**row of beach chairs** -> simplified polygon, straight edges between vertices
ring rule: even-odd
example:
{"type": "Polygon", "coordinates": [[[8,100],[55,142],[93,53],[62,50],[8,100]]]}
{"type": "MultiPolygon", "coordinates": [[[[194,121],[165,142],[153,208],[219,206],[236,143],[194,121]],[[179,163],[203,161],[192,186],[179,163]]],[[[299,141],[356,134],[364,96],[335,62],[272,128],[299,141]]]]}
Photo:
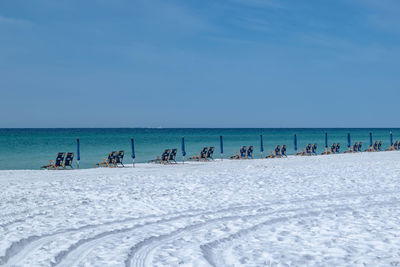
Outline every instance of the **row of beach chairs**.
{"type": "MultiPolygon", "coordinates": [[[[68,166],[69,167],[73,170],[73,165],[74,153],[72,152],[58,152],[56,158],[54,161],[50,160],[49,164],[41,167],[40,169],[57,170],[62,169],[66,170],[68,166]]],[[[122,151],[114,151],[109,154],[107,158],[104,158],[102,162],[95,164],[95,167],[118,167],[120,166],[124,167],[123,162],[124,154],[125,152],[121,150],[122,151]]]]}
{"type": "Polygon", "coordinates": [[[253,159],[254,146],[248,146],[250,147],[244,146],[242,146],[239,151],[240,152],[236,152],[232,157],[231,155],[230,159],[253,159]]]}
{"type": "Polygon", "coordinates": [[[329,147],[331,148],[327,148],[325,152],[322,153],[322,155],[336,154],[340,153],[340,147],[341,147],[340,143],[334,143],[329,147]]]}
{"type": "Polygon", "coordinates": [[[282,147],[279,145],[277,145],[274,150],[275,151],[271,151],[271,154],[265,157],[266,158],[278,158],[287,157],[286,153],[287,147],[286,145],[282,145],[282,147]]]}
{"type": "Polygon", "coordinates": [[[56,158],[54,161],[50,160],[48,165],[43,165],[45,166],[40,167],[40,169],[57,170],[61,168],[64,169],[68,168],[69,166],[72,170],[73,168],[73,163],[74,153],[72,152],[66,152],[68,153],[62,152],[58,152],[56,158]]]}
{"type": "Polygon", "coordinates": [[[153,160],[147,161],[150,163],[155,163],[166,164],[177,163],[176,161],[177,149],[165,149],[161,156],[160,156],[153,160]]]}
{"type": "Polygon", "coordinates": [[[189,160],[194,161],[201,161],[214,160],[213,157],[214,152],[215,148],[213,147],[203,147],[199,154],[189,158],[189,160]]]}
{"type": "Polygon", "coordinates": [[[95,167],[108,167],[110,168],[115,167],[119,167],[119,163],[122,167],[124,167],[123,160],[125,152],[122,150],[118,151],[114,151],[109,154],[108,157],[103,159],[103,161],[96,164],[95,163],[95,167]]]}
{"type": "Polygon", "coordinates": [[[353,153],[362,152],[362,142],[355,142],[352,147],[351,147],[346,151],[343,153],[353,153]]]}
{"type": "MultiPolygon", "coordinates": [[[[42,166],[41,169],[55,170],[62,169],[67,169],[67,167],[73,168],[74,152],[58,152],[55,161],[50,160],[48,165],[42,166]]],[[[104,158],[102,162],[95,164],[95,167],[117,167],[121,166],[124,167],[123,160],[125,152],[121,150],[119,151],[114,151],[109,154],[107,158],[104,158]]],[[[162,155],[153,160],[148,161],[154,163],[166,164],[177,163],[176,161],[177,149],[165,149],[162,155]]],[[[197,161],[204,161],[213,160],[214,147],[203,147],[199,154],[192,157],[188,160],[197,161]]],[[[254,146],[242,146],[239,151],[229,158],[231,159],[253,159],[254,146]]],[[[270,155],[269,155],[264,158],[276,158],[287,157],[286,153],[287,145],[277,145],[270,155]]],[[[307,146],[300,152],[295,155],[299,155],[306,156],[317,155],[317,144],[307,144],[307,146]]],[[[321,154],[323,155],[334,154],[340,153],[340,143],[334,143],[321,154]]],[[[375,152],[382,151],[382,141],[375,141],[373,145],[364,151],[369,152],[375,152]]],[[[343,153],[353,153],[362,152],[362,142],[355,142],[351,148],[343,153]]],[[[400,150],[400,140],[396,140],[390,148],[386,149],[388,151],[400,150]]]]}
{"type": "MultiPolygon", "coordinates": [[[[307,144],[305,148],[300,152],[295,155],[308,156],[317,155],[317,144],[307,144]]],[[[339,151],[340,145],[339,143],[337,148],[335,147],[334,146],[333,151],[339,151]]]]}
{"type": "Polygon", "coordinates": [[[385,151],[389,151],[400,150],[400,141],[396,140],[393,144],[392,146],[385,150],[385,151]]]}
{"type": "Polygon", "coordinates": [[[369,152],[377,152],[382,151],[382,141],[375,141],[373,145],[374,146],[372,146],[365,151],[369,152]]]}

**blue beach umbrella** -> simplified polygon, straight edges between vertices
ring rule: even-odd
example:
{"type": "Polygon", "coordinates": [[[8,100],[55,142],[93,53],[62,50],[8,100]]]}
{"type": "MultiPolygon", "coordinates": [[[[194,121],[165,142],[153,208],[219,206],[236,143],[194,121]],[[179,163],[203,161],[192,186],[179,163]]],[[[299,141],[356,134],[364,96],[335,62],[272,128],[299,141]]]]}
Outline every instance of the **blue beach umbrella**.
{"type": "Polygon", "coordinates": [[[371,143],[373,143],[372,136],[372,132],[369,133],[370,137],[370,146],[371,148],[373,144],[371,143]]]}
{"type": "Polygon", "coordinates": [[[294,138],[294,149],[296,155],[297,153],[297,136],[295,133],[294,138]]]}
{"type": "Polygon", "coordinates": [[[135,155],[135,151],[134,140],[135,139],[131,138],[131,144],[132,154],[131,154],[133,166],[134,168],[134,161],[136,156],[135,155]]]}
{"type": "Polygon", "coordinates": [[[221,159],[222,161],[223,155],[223,138],[224,137],[220,136],[220,147],[221,159]]]}
{"type": "Polygon", "coordinates": [[[328,135],[329,134],[325,133],[325,148],[328,148],[328,135]]]}
{"type": "Polygon", "coordinates": [[[77,142],[77,168],[79,168],[80,156],[80,141],[78,137],[77,142]]]}
{"type": "Polygon", "coordinates": [[[182,137],[181,146],[182,151],[183,161],[183,163],[186,155],[185,148],[185,142],[184,137],[182,137]]]}
{"type": "Polygon", "coordinates": [[[347,145],[350,149],[351,143],[351,138],[350,133],[348,133],[347,138],[347,143],[348,143],[347,145]]]}
{"type": "Polygon", "coordinates": [[[263,141],[263,137],[264,136],[260,135],[260,148],[261,157],[262,159],[263,150],[264,152],[263,141]]]}
{"type": "Polygon", "coordinates": [[[393,135],[391,131],[390,134],[390,146],[393,146],[393,135]]]}

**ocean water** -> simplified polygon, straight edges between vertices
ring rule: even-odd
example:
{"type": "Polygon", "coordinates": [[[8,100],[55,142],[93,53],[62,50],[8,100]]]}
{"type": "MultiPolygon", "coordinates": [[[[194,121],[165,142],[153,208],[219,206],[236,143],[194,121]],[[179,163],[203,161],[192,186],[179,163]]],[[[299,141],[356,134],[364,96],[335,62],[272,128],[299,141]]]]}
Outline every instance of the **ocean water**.
{"type": "MultiPolygon", "coordinates": [[[[216,150],[214,155],[215,159],[220,157],[219,135],[223,135],[224,153],[224,158],[231,156],[243,146],[253,145],[255,149],[254,154],[255,158],[260,158],[260,135],[263,135],[264,149],[264,156],[270,153],[276,145],[286,144],[288,148],[288,154],[294,154],[294,146],[293,135],[297,134],[298,150],[302,150],[308,143],[318,143],[318,152],[324,152],[325,133],[328,132],[328,143],[341,143],[341,152],[347,149],[347,133],[351,133],[351,142],[363,141],[363,150],[369,146],[369,133],[372,132],[374,141],[378,140],[383,141],[383,148],[387,148],[390,144],[390,131],[393,131],[393,140],[400,140],[400,129],[292,129],[258,129],[254,128],[248,129],[167,129],[122,128],[110,129],[82,129],[75,128],[71,129],[0,129],[0,169],[4,170],[11,169],[38,169],[50,160],[54,160],[57,152],[76,152],[76,139],[80,138],[80,149],[81,155],[80,168],[93,168],[95,163],[102,161],[111,151],[120,150],[125,150],[124,163],[132,163],[130,138],[134,138],[135,142],[136,162],[145,162],[156,157],[162,153],[165,148],[178,148],[177,160],[182,160],[181,145],[181,138],[185,136],[186,158],[198,153],[203,146],[214,146],[216,150]]],[[[76,164],[76,157],[73,163],[76,164]]]]}

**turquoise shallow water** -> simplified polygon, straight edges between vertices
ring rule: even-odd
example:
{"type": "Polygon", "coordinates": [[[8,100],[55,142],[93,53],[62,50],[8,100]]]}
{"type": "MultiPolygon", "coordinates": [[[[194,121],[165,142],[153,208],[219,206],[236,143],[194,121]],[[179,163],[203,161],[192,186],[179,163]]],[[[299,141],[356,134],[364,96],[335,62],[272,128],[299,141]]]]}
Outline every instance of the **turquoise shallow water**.
{"type": "Polygon", "coordinates": [[[263,134],[264,146],[264,155],[268,154],[278,144],[286,144],[288,148],[288,154],[293,154],[294,144],[292,135],[296,134],[298,139],[298,149],[300,150],[308,143],[317,143],[319,152],[324,151],[325,133],[327,131],[329,144],[339,142],[342,146],[342,151],[346,150],[347,140],[347,133],[351,133],[351,142],[362,141],[364,150],[369,144],[369,133],[372,132],[374,141],[379,140],[383,141],[383,148],[388,148],[390,141],[389,132],[393,131],[393,140],[400,140],[400,129],[259,129],[129,129],[0,129],[0,169],[37,169],[41,166],[47,164],[49,160],[53,160],[58,152],[76,152],[76,139],[80,138],[81,159],[80,168],[89,168],[101,160],[110,152],[116,150],[126,150],[124,162],[131,163],[131,153],[130,138],[135,138],[136,162],[145,162],[161,154],[165,148],[178,148],[178,159],[181,160],[181,137],[185,136],[185,142],[187,158],[200,151],[203,146],[216,146],[216,152],[215,157],[219,157],[219,136],[223,135],[224,151],[224,158],[232,155],[243,145],[253,145],[255,149],[254,157],[260,157],[260,134],[263,134]]]}

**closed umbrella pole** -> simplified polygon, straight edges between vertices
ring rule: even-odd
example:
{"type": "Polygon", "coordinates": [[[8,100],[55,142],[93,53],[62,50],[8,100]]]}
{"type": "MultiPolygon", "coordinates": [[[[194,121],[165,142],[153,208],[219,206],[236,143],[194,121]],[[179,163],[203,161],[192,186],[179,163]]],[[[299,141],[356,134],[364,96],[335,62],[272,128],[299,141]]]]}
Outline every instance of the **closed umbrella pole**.
{"type": "Polygon", "coordinates": [[[373,144],[371,143],[373,143],[372,136],[372,132],[369,133],[370,137],[370,146],[371,148],[373,144]]]}
{"type": "Polygon", "coordinates": [[[132,155],[131,153],[132,161],[132,167],[134,168],[135,155],[135,151],[134,140],[135,139],[131,138],[131,143],[132,155]]]}
{"type": "Polygon", "coordinates": [[[80,156],[80,141],[78,137],[77,142],[77,167],[79,170],[80,156]]]}
{"type": "Polygon", "coordinates": [[[329,134],[325,133],[325,148],[328,148],[328,135],[329,134]]]}
{"type": "Polygon", "coordinates": [[[221,160],[223,160],[223,138],[224,137],[220,136],[220,146],[221,160]]]}
{"type": "Polygon", "coordinates": [[[351,145],[351,138],[350,133],[348,133],[347,138],[347,145],[349,149],[351,145]]]}
{"type": "Polygon", "coordinates": [[[263,142],[263,137],[264,136],[260,135],[260,154],[262,159],[263,157],[263,153],[264,149],[263,142]]]}
{"type": "Polygon", "coordinates": [[[393,135],[391,131],[390,133],[390,145],[392,148],[393,144],[393,135]]]}
{"type": "Polygon", "coordinates": [[[186,154],[185,149],[185,141],[183,136],[182,138],[181,145],[183,160],[183,164],[185,159],[186,154]]]}

